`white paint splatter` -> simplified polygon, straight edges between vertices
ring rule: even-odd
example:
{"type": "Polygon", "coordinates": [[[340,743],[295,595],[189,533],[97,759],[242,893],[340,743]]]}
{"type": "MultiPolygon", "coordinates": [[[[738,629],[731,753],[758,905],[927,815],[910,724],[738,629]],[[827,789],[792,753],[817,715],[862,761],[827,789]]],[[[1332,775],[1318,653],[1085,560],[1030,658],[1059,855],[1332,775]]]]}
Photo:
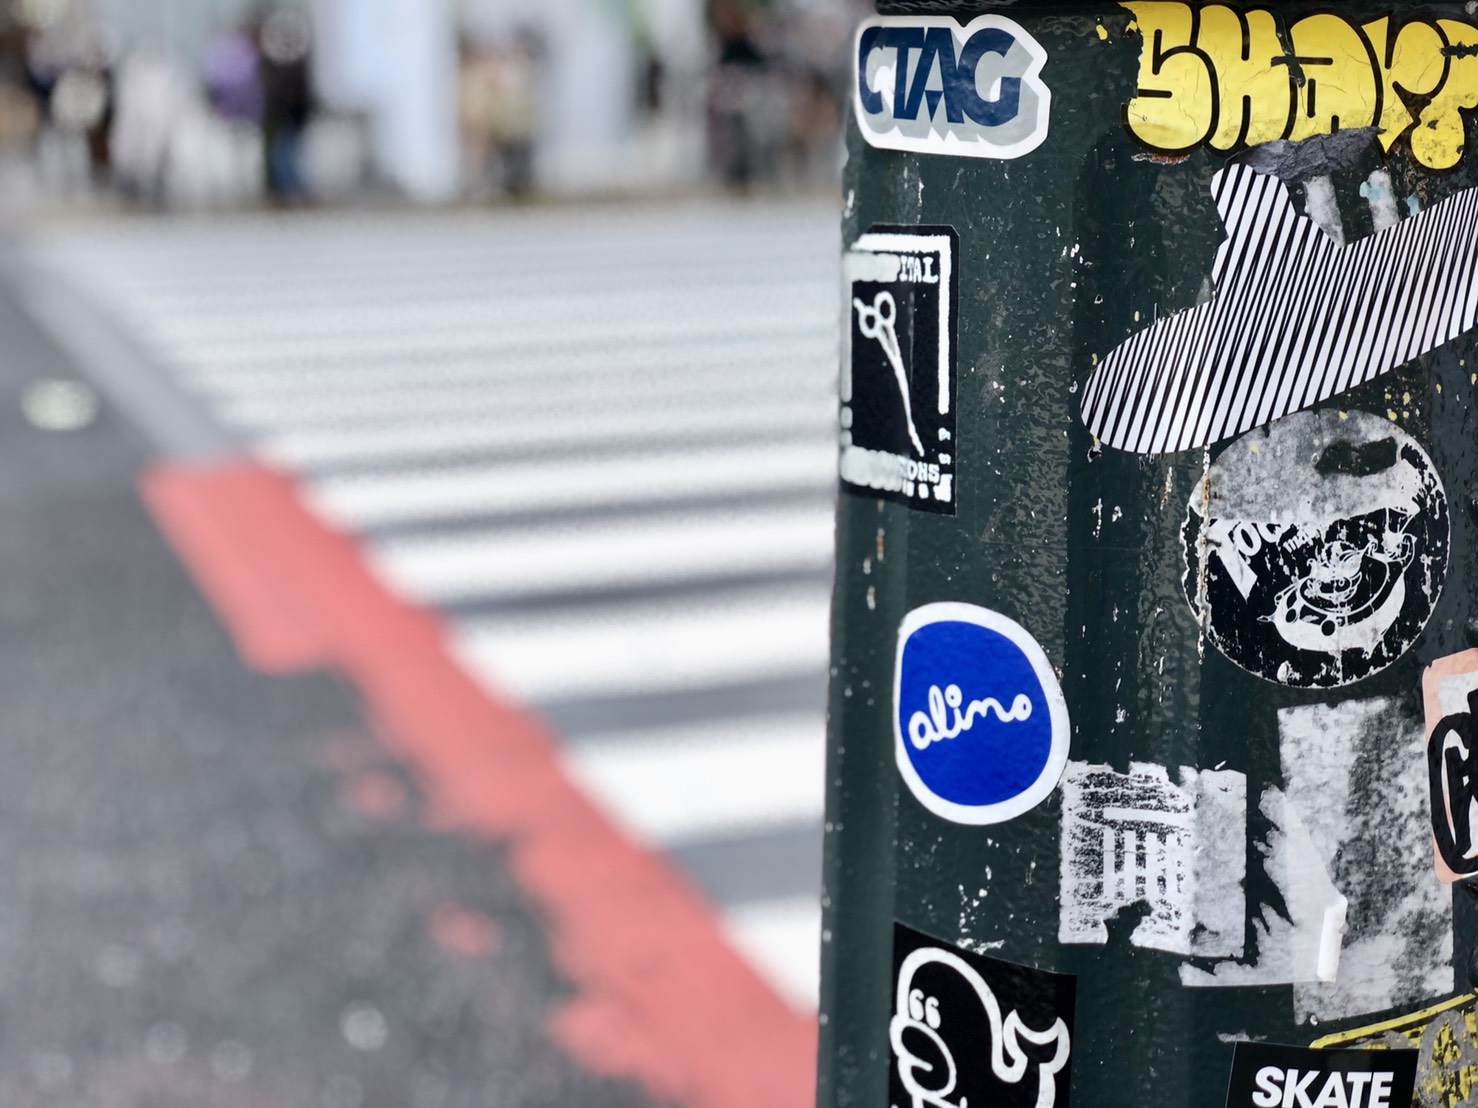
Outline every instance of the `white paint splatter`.
{"type": "Polygon", "coordinates": [[[1337,245],[1343,247],[1345,243],[1341,217],[1332,180],[1328,177],[1316,177],[1306,181],[1306,208],[1309,218],[1337,245]]]}
{"type": "Polygon", "coordinates": [[[1371,211],[1374,231],[1378,233],[1395,226],[1399,221],[1399,213],[1394,196],[1392,179],[1385,168],[1377,168],[1359,188],[1360,195],[1366,199],[1371,211]]]}

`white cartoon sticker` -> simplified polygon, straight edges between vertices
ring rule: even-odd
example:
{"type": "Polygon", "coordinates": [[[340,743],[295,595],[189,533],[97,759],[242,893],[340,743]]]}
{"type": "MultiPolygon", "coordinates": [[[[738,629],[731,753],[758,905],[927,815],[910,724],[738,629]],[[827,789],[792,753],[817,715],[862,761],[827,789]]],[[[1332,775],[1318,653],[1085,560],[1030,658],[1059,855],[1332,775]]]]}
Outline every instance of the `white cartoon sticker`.
{"type": "Polygon", "coordinates": [[[891,1054],[889,1103],[897,1108],[1068,1108],[1076,982],[1072,977],[1018,965],[954,947],[896,922],[894,926],[894,1004],[888,1032],[891,1054]]]}

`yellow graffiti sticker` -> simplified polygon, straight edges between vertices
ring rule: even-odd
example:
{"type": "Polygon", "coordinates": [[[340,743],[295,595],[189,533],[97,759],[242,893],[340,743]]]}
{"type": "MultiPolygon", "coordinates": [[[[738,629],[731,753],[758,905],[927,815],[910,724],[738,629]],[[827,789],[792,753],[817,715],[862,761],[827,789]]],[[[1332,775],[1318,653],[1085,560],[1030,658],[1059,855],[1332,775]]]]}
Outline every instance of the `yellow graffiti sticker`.
{"type": "Polygon", "coordinates": [[[1478,1085],[1478,1016],[1474,1015],[1478,994],[1466,994],[1430,1007],[1418,1012],[1361,1028],[1322,1037],[1311,1044],[1314,1048],[1413,1049],[1419,1050],[1416,1103],[1426,1108],[1459,1108],[1474,1103],[1470,1096],[1478,1085]]]}
{"type": "Polygon", "coordinates": [[[1415,19],[1399,24],[1387,16],[1360,25],[1330,12],[1309,15],[1289,23],[1265,9],[1238,9],[1223,5],[1194,6],[1172,0],[1123,0],[1143,38],[1136,94],[1125,106],[1124,121],[1129,132],[1153,150],[1178,154],[1205,147],[1222,154],[1275,139],[1298,140],[1347,129],[1375,127],[1387,151],[1408,135],[1413,157],[1426,168],[1447,169],[1457,165],[1465,152],[1464,112],[1478,109],[1478,28],[1460,21],[1415,19]]]}

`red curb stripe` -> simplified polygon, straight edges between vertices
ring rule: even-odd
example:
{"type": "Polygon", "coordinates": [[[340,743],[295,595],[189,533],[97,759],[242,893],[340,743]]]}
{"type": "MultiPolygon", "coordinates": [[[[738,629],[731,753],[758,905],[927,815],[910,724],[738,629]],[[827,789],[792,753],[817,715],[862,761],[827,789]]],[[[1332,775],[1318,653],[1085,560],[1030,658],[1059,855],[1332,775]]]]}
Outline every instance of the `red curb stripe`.
{"type": "Polygon", "coordinates": [[[390,594],[366,569],[352,541],[324,527],[306,511],[287,477],[252,462],[205,467],[158,466],[143,477],[140,491],[154,518],[226,625],[246,662],[273,673],[329,665],[353,681],[387,746],[421,773],[438,823],[507,841],[514,877],[545,914],[554,964],[580,991],[553,1016],[550,1032],[576,1059],[592,1071],[639,1081],[654,1097],[700,1108],[808,1108],[813,1103],[816,1024],[787,1006],[725,942],[707,905],[661,858],[626,841],[562,774],[551,735],[533,715],[488,696],[450,657],[437,619],[390,594]]]}

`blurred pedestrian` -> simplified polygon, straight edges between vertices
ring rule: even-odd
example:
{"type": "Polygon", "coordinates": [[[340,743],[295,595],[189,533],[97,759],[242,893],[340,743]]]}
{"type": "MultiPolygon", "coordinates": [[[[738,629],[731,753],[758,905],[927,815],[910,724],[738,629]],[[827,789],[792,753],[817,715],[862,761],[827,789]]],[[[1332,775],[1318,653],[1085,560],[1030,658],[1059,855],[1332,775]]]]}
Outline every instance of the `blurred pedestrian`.
{"type": "Polygon", "coordinates": [[[301,152],[304,136],[313,112],[310,63],[312,44],[311,24],[302,9],[283,7],[273,11],[262,24],[259,41],[263,103],[262,122],[266,181],[269,194],[280,202],[294,202],[307,199],[301,171],[301,152]]]}
{"type": "Polygon", "coordinates": [[[464,40],[459,71],[458,106],[468,195],[504,194],[514,197],[528,196],[534,189],[534,147],[537,130],[540,43],[527,29],[515,36],[510,44],[480,44],[464,40]]]}
{"type": "Polygon", "coordinates": [[[263,95],[257,37],[250,26],[239,26],[213,36],[207,43],[204,60],[204,80],[212,105],[224,119],[260,124],[263,111],[263,95]]]}
{"type": "Polygon", "coordinates": [[[113,116],[113,78],[107,37],[101,26],[92,26],[79,33],[76,49],[52,90],[50,105],[50,121],[66,135],[78,137],[84,145],[93,182],[101,183],[106,180],[110,166],[109,134],[113,116]]]}
{"type": "Polygon", "coordinates": [[[754,110],[764,98],[767,62],[755,37],[760,7],[749,0],[708,0],[707,16],[717,53],[708,99],[710,160],[719,180],[733,189],[745,189],[766,171],[760,152],[754,110]]]}
{"type": "Polygon", "coordinates": [[[13,21],[0,8],[0,148],[27,148],[33,145],[40,125],[41,111],[35,92],[31,89],[27,53],[27,33],[25,28],[13,21]]]}
{"type": "Polygon", "coordinates": [[[173,135],[184,117],[192,109],[194,90],[171,57],[155,47],[145,47],[128,56],[119,69],[116,87],[116,105],[111,126],[110,141],[114,177],[126,194],[149,203],[162,205],[165,200],[165,178],[173,135]]]}
{"type": "Polygon", "coordinates": [[[533,30],[525,28],[516,33],[509,48],[500,53],[494,102],[494,139],[502,166],[503,185],[510,196],[523,197],[532,192],[534,184],[534,145],[537,128],[539,71],[542,54],[540,40],[533,30]]]}
{"type": "Polygon", "coordinates": [[[464,185],[469,196],[475,199],[483,197],[491,188],[496,167],[495,140],[498,89],[497,58],[493,50],[465,35],[460,43],[457,97],[459,131],[463,161],[464,185]]]}

